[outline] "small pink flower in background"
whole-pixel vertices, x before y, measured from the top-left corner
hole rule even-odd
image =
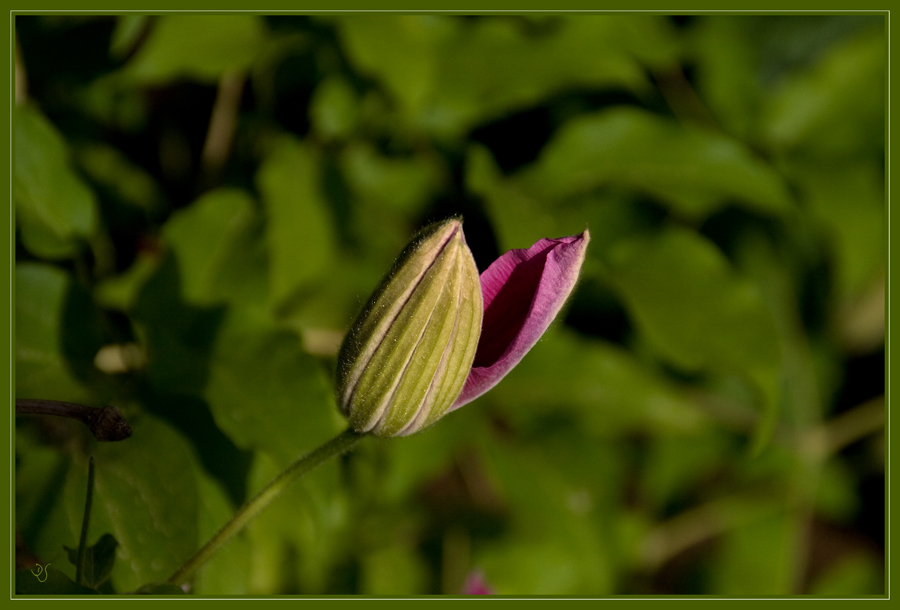
[[[463,595],[492,595],[496,593],[487,583],[482,572],[478,571],[471,571],[468,576],[463,588]]]

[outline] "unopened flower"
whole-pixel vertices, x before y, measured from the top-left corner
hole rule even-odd
[[[448,412],[467,404],[496,385],[540,339],[575,286],[589,240],[589,231],[570,237],[540,240],[529,249],[509,251],[496,260],[479,278],[472,255],[465,242],[460,221],[454,219],[427,227],[407,248],[367,304],[344,340],[338,359],[338,403],[354,431],[382,436],[408,435],[430,425]]]
[[[477,268],[464,238],[460,220],[453,219],[425,228],[405,250],[369,301],[344,340],[338,359],[338,399],[341,409],[356,432],[371,432],[378,436],[406,435],[426,427],[444,415],[460,393],[473,361],[480,333],[483,308]]]

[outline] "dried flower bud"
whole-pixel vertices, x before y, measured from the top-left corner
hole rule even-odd
[[[382,436],[407,435],[427,427],[445,414],[460,394],[473,362],[481,330],[483,311],[482,290],[475,262],[465,241],[460,220],[452,219],[426,227],[404,251],[368,302],[345,338],[338,357],[337,390],[338,404],[354,430]]]

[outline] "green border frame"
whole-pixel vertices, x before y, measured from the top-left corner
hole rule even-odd
[[[2,305],[6,321],[3,332],[8,342],[7,389],[11,404],[14,399],[14,241],[14,208],[12,196],[12,115],[14,107],[15,74],[14,63],[14,22],[16,14],[59,13],[109,14],[115,13],[222,12],[249,12],[271,14],[286,14],[362,12],[394,12],[460,14],[488,14],[533,12],[554,13],[569,12],[602,13],[652,12],[662,14],[849,14],[872,13],[885,15],[888,50],[886,98],[885,153],[887,232],[885,348],[886,398],[885,545],[885,596],[858,598],[841,598],[847,601],[891,599],[891,551],[894,535],[890,527],[893,507],[891,503],[892,473],[890,404],[892,380],[897,370],[891,359],[891,272],[893,260],[890,237],[895,224],[900,222],[891,215],[892,140],[891,117],[893,105],[891,89],[895,50],[892,44],[890,10],[882,4],[868,2],[852,8],[836,5],[814,8],[783,8],[783,4],[774,2],[760,3],[753,7],[724,10],[717,2],[699,2],[688,8],[672,10],[670,3],[643,2],[640,8],[599,8],[596,2],[566,2],[564,6],[549,8],[539,3],[503,0],[490,3],[490,8],[475,8],[468,3],[434,9],[423,8],[419,2],[396,2],[387,7],[372,6],[368,3],[343,3],[337,8],[333,2],[323,1],[297,3],[280,0],[268,3],[265,10],[216,7],[160,8],[124,10],[120,4],[103,0],[86,9],[78,9],[61,2],[46,2],[26,8],[10,7],[6,46],[9,50],[8,96],[9,114],[4,128],[8,139],[9,212],[2,219],[3,234],[8,241],[5,245],[4,286],[8,287],[8,297]],[[12,410],[5,423],[9,447],[9,466],[7,470],[10,552],[7,556],[11,600],[27,601],[14,596],[14,558],[15,550],[13,512],[14,414]],[[627,601],[702,600],[740,601],[745,598],[699,596],[667,597],[628,596],[609,598],[582,598],[621,602]],[[96,603],[95,599],[55,597],[36,599],[77,601],[83,604]],[[321,598],[293,597],[305,601],[361,599],[357,596]],[[390,601],[391,598],[362,598],[368,601]],[[448,598],[437,597],[411,598],[423,601]],[[256,596],[236,599],[269,599]],[[833,599],[829,598],[800,597],[796,599]],[[499,599],[545,599],[504,597]],[[192,598],[193,601],[221,598]],[[449,598],[470,601],[475,601],[471,598]],[[573,601],[580,598],[561,598]]]

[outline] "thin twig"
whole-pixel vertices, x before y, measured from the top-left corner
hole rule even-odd
[[[209,126],[201,156],[201,188],[215,184],[228,158],[237,126],[237,118],[240,106],[245,77],[244,72],[230,71],[222,75],[218,87],[217,96],[211,113]]]
[[[16,414],[36,414],[60,416],[78,420],[86,424],[98,441],[118,441],[130,438],[132,430],[119,409],[112,405],[101,408],[95,408],[73,403],[51,400],[29,399],[16,399]]]
[[[87,491],[82,526],[77,554],[76,571],[76,584],[87,586],[85,579],[85,564],[87,540],[92,504],[92,499],[94,483],[94,459],[92,455],[89,460]]]

